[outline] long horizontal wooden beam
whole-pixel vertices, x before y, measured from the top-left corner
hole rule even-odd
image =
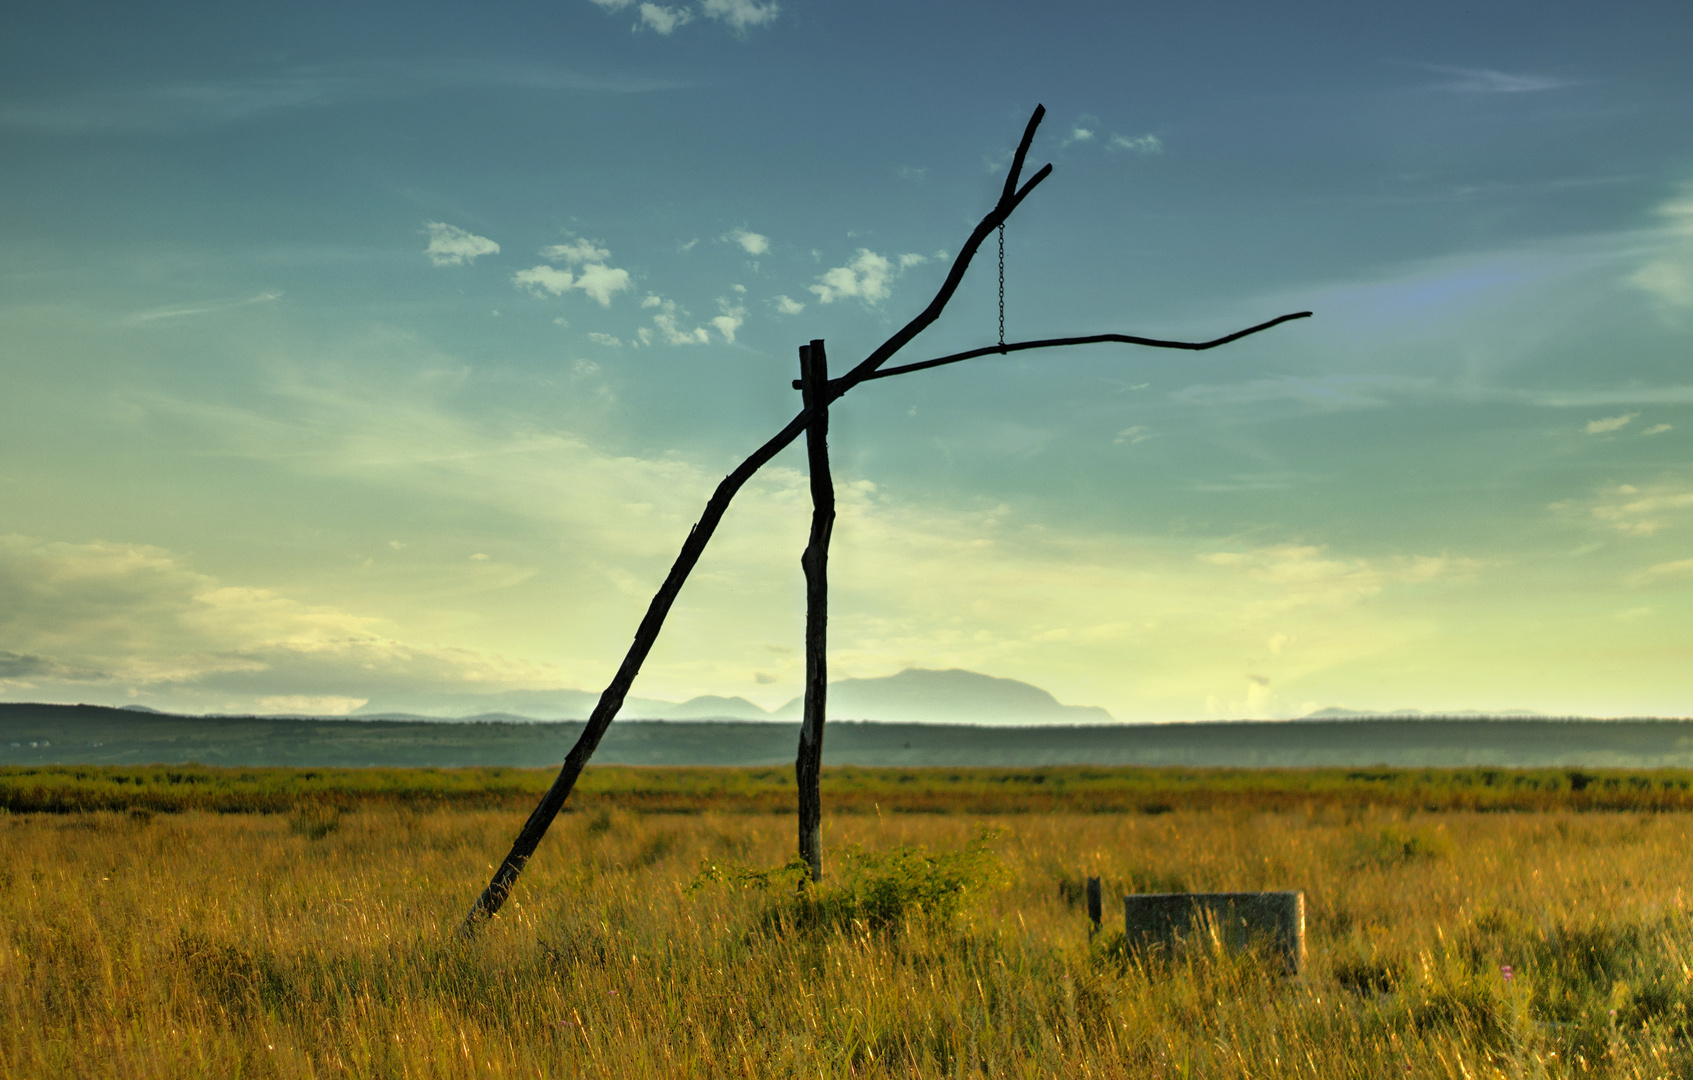
[[[1206,342],[1186,342],[1112,333],[1084,336],[1033,340],[982,347],[929,360],[879,369],[863,377],[862,381],[870,381],[942,366],[980,357],[1036,349],[1104,343],[1120,343],[1160,348],[1201,351],[1224,345],[1289,321],[1310,317],[1314,313],[1306,311],[1286,314],[1248,328]],[[794,388],[800,389],[800,380],[794,380]]]

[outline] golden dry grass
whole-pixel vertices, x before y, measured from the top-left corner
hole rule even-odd
[[[1402,815],[1365,811],[1168,813],[1157,815],[849,815],[825,819],[830,854],[906,844],[958,850],[985,824],[998,830],[999,869],[952,921],[913,917],[892,929],[799,927],[780,918],[785,896],[715,885],[688,891],[704,860],[768,867],[788,857],[792,817],[772,815],[660,815],[610,809],[561,817],[504,912],[472,945],[458,945],[452,931],[521,821],[522,812],[369,810],[278,815],[0,815],[0,1075],[11,1077],[885,1076],[1366,1077],[1676,1076],[1693,1074],[1693,926],[1683,902],[1693,865],[1690,819],[1677,814]],[[1090,942],[1076,887],[1087,873],[1105,878],[1108,897],[1132,888],[1305,889],[1312,961],[1304,978],[1285,980],[1271,963],[1199,949],[1154,961],[1127,954],[1109,932]]]

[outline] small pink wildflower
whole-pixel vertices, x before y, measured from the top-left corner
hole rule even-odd
[[[1514,977],[1514,970],[1512,965],[1507,964],[1501,966],[1500,970],[1503,978],[1506,982],[1512,981]]]

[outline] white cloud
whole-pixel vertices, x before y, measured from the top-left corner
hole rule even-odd
[[[889,296],[891,280],[906,268],[927,261],[925,256],[909,254],[899,256],[897,270],[894,261],[861,247],[854,259],[845,265],[828,270],[818,278],[818,283],[807,287],[824,303],[831,303],[840,298],[857,297],[867,305],[873,305]]]
[[[1141,426],[1133,426],[1120,430],[1114,440],[1114,444],[1136,444],[1154,437],[1154,433]]]
[[[1106,146],[1111,150],[1125,150],[1145,155],[1161,154],[1163,150],[1162,142],[1156,135],[1148,134],[1133,138],[1114,133]]]
[[[538,295],[543,292],[558,296],[570,290],[574,284],[574,277],[571,272],[561,270],[545,265],[538,265],[529,269],[514,273],[512,280],[518,287],[528,289]]]
[[[759,4],[751,0],[704,0],[700,9],[706,17],[724,22],[737,31],[742,31],[749,27],[764,25],[774,20],[780,10],[775,2]]]
[[[1651,436],[1667,432],[1673,430],[1673,425],[1666,423],[1660,423],[1647,428],[1640,433],[1644,436]]]
[[[435,266],[463,265],[471,263],[479,256],[499,253],[500,245],[489,239],[441,222],[426,222],[425,227],[429,234],[430,240],[425,252]]]
[[[711,320],[729,343],[734,343],[736,332],[745,321],[746,309],[744,305],[726,298],[718,298],[718,304],[722,313]]]
[[[600,332],[590,332],[588,335],[589,339],[599,345],[611,347],[618,347],[622,345],[621,340],[614,336]]]
[[[1063,140],[1061,145],[1068,146],[1076,143],[1092,141],[1095,137],[1095,132],[1078,124],[1073,126],[1068,136]]]
[[[563,244],[553,245],[542,249],[539,253],[542,257],[555,262],[561,261],[572,265],[582,263],[603,263],[611,256],[609,249],[598,246],[598,242],[592,241],[585,238],[580,238]]]
[[[674,8],[648,2],[640,5],[639,11],[642,23],[661,35],[669,35],[678,27],[692,21],[694,17],[691,11],[685,8]]]
[[[654,328],[644,327],[637,331],[638,338],[644,344],[651,344],[655,338],[654,327],[657,332],[656,337],[668,344],[676,346],[710,343],[708,333],[703,326],[696,326],[690,330],[680,327],[681,314],[674,300],[667,300],[654,295],[650,295],[642,301],[642,307],[659,309],[653,317]]]
[[[795,315],[801,313],[805,308],[805,304],[796,301],[785,295],[779,295],[774,301],[776,307],[779,312],[786,315]]]
[[[591,263],[581,268],[575,287],[584,292],[604,306],[609,307],[612,294],[629,289],[632,283],[629,273],[624,270]]]
[[[722,241],[736,243],[747,253],[751,255],[762,255],[769,251],[769,237],[749,231],[743,227],[735,229],[722,237]]]
[[[513,283],[538,295],[544,292],[557,296],[573,289],[583,292],[604,306],[610,306],[612,294],[632,288],[632,281],[627,271],[594,263],[582,266],[578,274],[544,265],[539,265],[513,274]]]
[[[1585,427],[1585,433],[1590,435],[1601,434],[1617,431],[1626,426],[1638,417],[1639,413],[1630,413],[1622,415],[1589,421]]]

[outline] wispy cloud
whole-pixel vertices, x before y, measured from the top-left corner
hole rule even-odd
[[[1127,151],[1148,156],[1163,153],[1163,142],[1155,135],[1149,133],[1136,137],[1130,137],[1114,133],[1107,145],[1107,149],[1115,151]]]
[[[721,22],[738,33],[744,33],[748,28],[765,25],[773,21],[779,13],[779,6],[774,2],[761,4],[750,0],[703,0],[696,9],[685,5],[669,6],[646,2],[638,3],[639,22],[635,24],[635,29],[648,28],[662,35],[668,35],[678,28],[701,18]],[[589,0],[609,12],[619,12],[637,4],[637,0]]]
[[[664,6],[648,2],[640,4],[639,11],[641,24],[662,35],[670,35],[677,27],[693,21],[693,13],[686,8]]]
[[[1549,509],[1560,515],[1584,518],[1625,535],[1640,537],[1656,535],[1693,510],[1693,490],[1673,483],[1662,483],[1646,487],[1626,484],[1607,487],[1588,500],[1568,500],[1552,503]]]
[[[645,309],[657,309],[652,317],[653,326],[640,328],[636,333],[640,344],[650,345],[657,341],[674,346],[701,345],[709,343],[709,335],[704,327],[697,325],[690,329],[683,328],[682,321],[688,314],[679,308],[675,301],[650,293],[642,302],[641,307]]]
[[[1388,404],[1396,396],[1412,395],[1425,396],[1438,390],[1434,380],[1388,375],[1327,375],[1323,376],[1285,376],[1226,384],[1195,384],[1174,392],[1171,396],[1174,400],[1202,406],[1245,405],[1282,400],[1295,401],[1327,410],[1344,410],[1380,407]]]
[[[770,249],[769,237],[765,236],[741,227],[730,231],[720,238],[723,242],[738,244],[747,254],[756,256],[766,254]]]
[[[243,298],[228,298],[204,301],[191,304],[153,308],[134,313],[127,321],[133,324],[143,324],[157,321],[182,318],[214,313],[276,301],[283,293],[270,291]]]
[[[1628,425],[1639,416],[1637,412],[1612,417],[1592,420],[1585,425],[1585,433],[1591,435],[1604,434],[1617,431]]]
[[[117,131],[165,133],[242,123],[285,112],[333,106],[348,101],[412,96],[445,87],[506,86],[544,92],[641,93],[691,86],[686,80],[640,76],[600,75],[555,68],[447,60],[428,63],[357,64],[291,68],[238,79],[212,80],[178,80],[0,102],[0,128],[29,129],[70,135]]]
[[[1673,405],[1693,403],[1693,385],[1634,385],[1621,387],[1562,390],[1497,390],[1494,395],[1503,399],[1521,400],[1525,403],[1547,408],[1585,408],[1639,405]]]
[[[1666,579],[1689,577],[1693,577],[1693,559],[1685,559],[1655,564],[1642,572],[1629,578],[1628,583],[1636,586],[1649,584]]]
[[[723,22],[736,31],[743,31],[750,27],[766,25],[774,20],[780,11],[776,2],[760,4],[750,0],[703,0],[701,11],[706,17]]]
[[[111,696],[169,693],[200,698],[208,708],[241,707],[266,711],[342,713],[362,705],[371,688],[411,682],[457,685],[541,675],[540,669],[461,649],[437,649],[397,640],[376,619],[336,607],[303,603],[274,590],[220,580],[195,569],[175,552],[142,544],[50,542],[14,534],[0,537],[0,595],[7,596],[7,632],[25,651],[0,652],[0,690],[41,690],[86,694],[103,690]]]
[[[571,265],[585,263],[602,263],[609,259],[611,254],[609,249],[599,246],[598,242],[583,238],[579,238],[563,244],[551,245],[540,250],[539,255],[553,262],[564,262]]]
[[[557,296],[569,291],[574,285],[574,275],[569,271],[561,270],[545,265],[539,265],[529,269],[520,271],[513,275],[514,284],[538,294],[545,292]]]
[[[785,295],[780,295],[775,298],[773,302],[780,313],[787,315],[794,315],[803,312],[806,305],[796,301]]]
[[[425,227],[430,239],[425,252],[435,266],[450,266],[470,264],[479,256],[499,253],[500,245],[491,239],[473,234],[463,229],[441,222],[426,222]]]
[[[1572,85],[1572,81],[1548,76],[1508,73],[1486,68],[1469,68],[1438,65],[1420,65],[1425,69],[1448,77],[1447,81],[1436,84],[1435,89],[1466,93],[1493,94],[1507,94],[1541,92]]]
[[[1693,307],[1693,185],[1688,185],[1677,195],[1656,208],[1656,215],[1667,220],[1668,243],[1648,262],[1626,278],[1628,283],[1651,294],[1660,301],[1674,308]]]

